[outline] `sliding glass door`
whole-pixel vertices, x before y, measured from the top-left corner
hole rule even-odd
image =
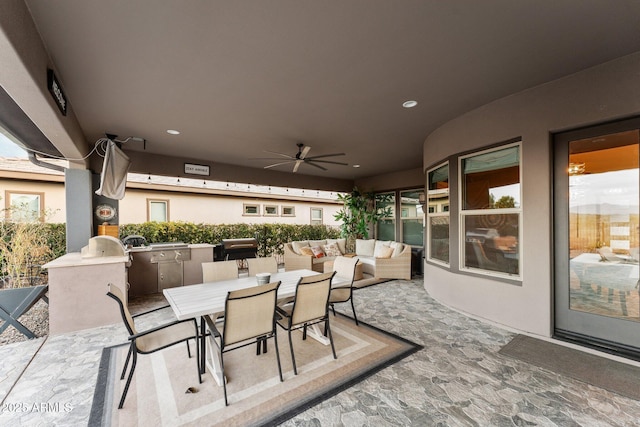
[[[555,163],[554,167],[555,319],[556,335],[613,351],[640,357],[640,296],[639,292],[640,200],[640,118],[556,135],[554,139]]]

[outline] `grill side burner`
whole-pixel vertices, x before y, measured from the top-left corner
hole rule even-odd
[[[258,246],[256,238],[241,238],[239,239],[222,239],[222,254],[224,260],[234,260],[250,258],[256,258]]]

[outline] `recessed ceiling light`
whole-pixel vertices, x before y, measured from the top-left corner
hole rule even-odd
[[[171,129],[167,130],[166,132],[172,135],[176,135],[180,134],[180,131]]]
[[[353,166],[354,168],[358,168],[361,166],[358,164],[354,164]]]
[[[401,105],[405,108],[412,108],[416,106],[418,104],[417,101],[413,100],[409,100],[407,101],[406,101]]]

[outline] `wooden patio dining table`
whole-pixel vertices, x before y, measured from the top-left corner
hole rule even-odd
[[[215,313],[223,313],[228,292],[257,286],[257,277],[240,277],[240,278],[164,289],[163,292],[178,320],[196,318],[200,322],[201,370],[204,373],[206,367],[219,385],[223,384],[223,378],[218,347],[211,341],[216,338],[211,334],[207,335],[206,327],[205,316]],[[281,281],[278,291],[278,301],[295,296],[296,286],[301,277],[315,275],[320,273],[310,270],[291,270],[293,271],[280,272],[271,274],[270,282]],[[315,324],[308,332],[308,335],[328,346],[329,341],[321,332]],[[331,287],[340,286],[344,282],[334,277]]]

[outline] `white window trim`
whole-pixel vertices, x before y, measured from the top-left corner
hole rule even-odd
[[[296,216],[295,211],[295,207],[293,206],[281,206],[281,216],[284,217],[294,217]],[[289,214],[285,213],[286,208],[287,209],[291,209],[291,213]]]
[[[279,216],[279,206],[277,205],[269,205],[265,204],[264,206],[263,204],[263,216]],[[271,208],[275,208],[275,213],[268,213],[268,209]]]
[[[458,184],[459,222],[458,226],[459,236],[459,269],[463,272],[471,272],[485,276],[519,281],[523,281],[523,266],[522,257],[524,245],[522,240],[523,232],[523,207],[524,203],[523,194],[523,158],[522,139],[518,141],[467,154],[463,156],[458,156]],[[519,146],[519,174],[520,208],[480,209],[467,210],[463,209],[464,184],[463,169],[462,164],[464,159],[481,155],[486,153],[510,148],[515,146]],[[518,275],[470,267],[466,267],[464,258],[465,252],[466,233],[464,220],[466,215],[488,215],[491,214],[518,214]]]
[[[260,216],[260,204],[250,203],[243,203],[243,212],[242,216]],[[256,209],[256,213],[247,213],[247,207],[255,207]]]
[[[151,221],[150,217],[151,213],[151,203],[164,203],[165,205],[165,211],[166,215],[165,222],[169,222],[170,220],[170,200],[168,199],[163,199],[147,198],[147,221]]]

